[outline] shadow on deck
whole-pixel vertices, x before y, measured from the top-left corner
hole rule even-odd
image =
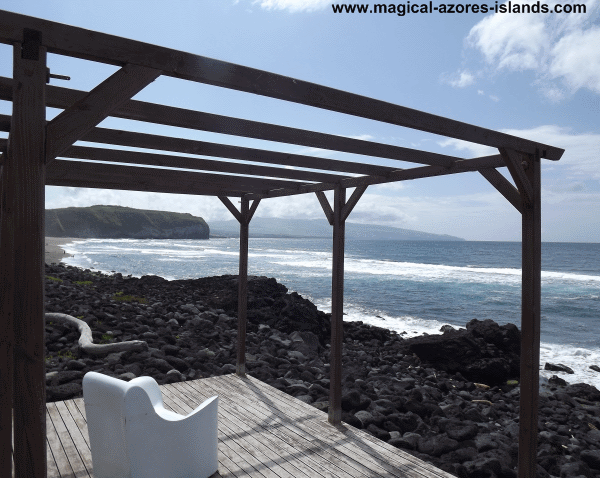
[[[236,477],[241,476],[264,477],[314,478],[325,477],[421,477],[448,478],[452,476],[362,431],[347,425],[335,427],[328,423],[327,414],[252,377],[241,378],[236,375],[220,376],[160,386],[166,408],[181,414],[187,414],[206,399],[215,395],[219,395],[219,471],[214,477]],[[92,461],[83,398],[47,404],[47,437],[48,477],[93,477]]]

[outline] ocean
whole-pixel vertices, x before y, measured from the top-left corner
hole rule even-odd
[[[521,281],[521,244],[505,242],[384,241],[348,240],[346,244],[344,302],[345,320],[356,320],[397,331],[405,337],[437,333],[444,323],[463,328],[470,319],[492,319],[500,324],[513,323],[520,327]],[[541,369],[548,362],[565,364],[575,371],[574,375],[558,374],[570,383],[585,382],[600,388],[600,373],[589,369],[589,365],[600,364],[600,244],[560,243],[542,243]],[[239,240],[234,238],[204,240],[168,240],[92,239],[79,240],[62,247],[73,256],[65,260],[66,264],[110,273],[114,271],[138,277],[151,274],[174,280],[238,273]],[[294,291],[309,299],[325,312],[331,312],[331,239],[250,238],[248,274],[272,277]],[[541,370],[542,383],[554,373]]]

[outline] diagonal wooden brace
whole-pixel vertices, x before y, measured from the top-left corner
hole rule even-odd
[[[221,201],[228,209],[233,215],[239,223],[243,223],[243,217],[241,212],[236,209],[236,208],[226,196],[218,196],[218,197]]]
[[[221,201],[228,209],[234,216],[239,223],[243,225],[248,225],[250,222],[260,202],[260,199],[253,200],[252,204],[249,209],[246,213],[239,211],[231,202],[226,196],[217,196]]]
[[[253,200],[252,204],[249,210],[246,218],[246,222],[249,224],[259,204],[261,199],[259,198],[254,200]]]
[[[315,193],[319,201],[329,223],[329,224],[333,226],[334,220],[334,214],[330,204],[325,195],[323,191],[317,191]]]
[[[525,172],[520,156],[516,151],[509,148],[499,148],[499,151],[520,193],[523,203],[528,206],[531,206],[533,199],[533,188]]]
[[[361,197],[366,190],[368,186],[364,185],[365,186],[358,186],[354,191],[349,199],[343,207],[341,212],[342,216],[342,221],[346,220]]]
[[[65,110],[48,123],[46,133],[46,164],[50,163],[58,156],[107,117],[115,110],[133,97],[161,74],[160,70],[135,65],[127,64],[92,90],[84,97]]]
[[[521,197],[517,189],[499,172],[493,168],[491,169],[487,169],[479,170],[479,173],[503,195],[521,214],[523,209]]]

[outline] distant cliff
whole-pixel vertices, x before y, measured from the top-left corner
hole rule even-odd
[[[55,209],[46,209],[45,214],[45,232],[47,237],[109,238],[164,239],[208,239],[210,231],[208,225],[203,218],[193,216],[188,213],[179,213],[162,211],[144,210],[118,206],[109,206],[98,205],[89,207],[75,207]]]
[[[332,228],[325,219],[308,220],[296,219],[264,218],[256,217],[250,223],[249,237],[258,238],[279,237],[283,238],[288,237],[332,237]],[[393,240],[416,241],[464,241],[463,238],[447,235],[443,235],[386,226],[346,222],[345,239],[354,240]],[[211,233],[213,237],[223,236],[228,237],[239,237],[239,222],[232,220],[227,221],[211,221]]]

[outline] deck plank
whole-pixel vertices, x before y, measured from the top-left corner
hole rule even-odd
[[[76,451],[80,459],[76,461],[78,470],[82,465],[85,472],[82,476],[89,477],[92,469],[93,469],[91,455],[88,453],[89,447],[84,438],[81,428],[81,422],[77,422],[72,415],[66,402],[56,402],[55,405],[63,420],[65,426]],[[73,468],[75,469],[76,467],[73,463],[73,460],[70,459]],[[65,440],[68,440],[68,436],[64,435]],[[87,433],[87,426],[85,432]]]
[[[227,384],[223,381],[217,382],[202,383],[202,387],[211,387],[210,383],[215,383],[215,391],[221,390],[227,392],[226,398],[230,400],[227,407],[232,409],[232,413],[251,422],[259,420],[272,422],[266,430],[275,437],[275,440],[289,445],[306,456],[305,461],[320,465],[323,475],[329,477],[351,477],[370,476],[361,472],[362,466],[358,463],[349,464],[350,457],[340,455],[333,450],[331,446],[325,443],[313,434],[306,433],[293,422],[302,421],[302,417],[298,417],[298,420],[292,421],[275,405],[270,410],[266,409],[261,413],[257,413],[252,407],[261,405],[255,400],[239,400],[239,389],[227,389]],[[229,396],[236,396],[236,392],[238,399],[230,399]]]
[[[343,470],[344,474],[338,476],[406,476],[391,468],[387,470],[379,466],[366,466],[362,459],[358,459],[357,455],[349,453],[342,447],[348,439],[339,433],[339,429],[330,425],[327,421],[327,414],[310,407],[316,414],[309,420],[306,420],[306,414],[300,414],[293,416],[288,416],[289,407],[284,401],[275,413],[283,420],[287,421],[286,427],[292,430],[300,437],[313,447],[313,452],[325,462],[321,461],[323,463],[329,462],[334,470]],[[253,409],[250,413],[260,414],[265,412],[264,408],[265,402],[249,395],[246,402],[253,404]],[[324,426],[324,430],[320,430],[320,433],[315,433],[312,421],[321,422]],[[219,388],[227,390],[227,383],[220,383]],[[236,413],[243,414],[243,410],[236,408]],[[274,399],[280,399],[285,397],[275,395]],[[286,395],[281,392],[277,391],[280,395]],[[280,435],[279,439],[286,439]],[[314,449],[317,444],[318,448]]]
[[[53,460],[56,466],[57,477],[74,477],[75,475],[64,449],[61,443],[56,429],[54,425],[54,420],[52,419],[51,406],[54,403],[47,403],[46,406],[47,411],[46,420],[47,444],[47,458],[49,450],[53,456]],[[47,473],[48,475],[49,469],[48,467]]]
[[[264,474],[254,466],[260,466],[254,458],[224,431],[223,427],[219,426],[219,452],[228,459],[229,463],[234,465],[234,473],[239,476],[254,476],[267,478],[272,475],[268,474]],[[167,385],[162,385],[161,390],[163,393],[163,403],[173,411],[180,414],[186,415],[192,411],[193,407],[187,403],[186,397],[182,397],[176,393]]]
[[[81,400],[81,405],[83,408],[83,399],[78,399],[76,400],[70,400],[56,403],[64,403],[65,407],[70,412],[72,422],[70,424],[76,426],[79,430],[79,434],[81,437],[82,442],[79,442],[78,449],[83,450],[90,450],[89,439],[87,428],[87,424],[85,416],[77,405],[77,400]]]
[[[455,478],[451,475],[419,459],[376,438],[364,431],[344,423],[344,434],[353,439],[348,442],[354,449],[358,448],[367,452],[378,461],[382,458],[391,463],[401,467],[406,467],[410,473],[424,473],[423,476],[445,478]],[[290,412],[293,410],[301,415],[311,414],[315,415],[323,413],[311,406],[259,381],[253,377],[249,376],[249,380],[267,396],[278,396],[281,400],[285,401],[287,406],[285,410]],[[329,427],[328,423],[318,420],[310,422],[310,426],[315,425],[315,432],[324,431]],[[225,376],[227,381],[232,376]]]
[[[289,476],[300,478],[304,477],[309,478],[315,478],[322,476],[313,469],[302,466],[302,464],[288,459],[290,453],[297,453],[297,450],[290,447],[286,447],[284,443],[272,440],[265,436],[264,429],[260,429],[260,424],[250,421],[242,420],[230,411],[228,406],[220,408],[219,421],[232,430],[238,430],[238,441],[247,441],[249,445],[261,450],[268,455],[270,460],[279,467],[283,468]],[[201,393],[189,386],[187,388],[184,383],[172,384],[180,392],[181,396],[192,396],[199,397]],[[225,399],[221,391],[212,389],[208,384],[199,402],[221,392],[220,401]]]
[[[215,395],[219,395],[219,423],[218,434],[219,470],[212,478],[233,478],[249,476],[255,478],[350,478],[374,477],[407,478],[453,478],[452,476],[360,430],[345,424],[335,427],[328,423],[327,414],[252,377],[242,378],[232,374],[164,385],[160,386],[166,408],[180,414],[187,415],[206,399]],[[46,404],[48,478],[93,478],[92,460],[83,398]]]

